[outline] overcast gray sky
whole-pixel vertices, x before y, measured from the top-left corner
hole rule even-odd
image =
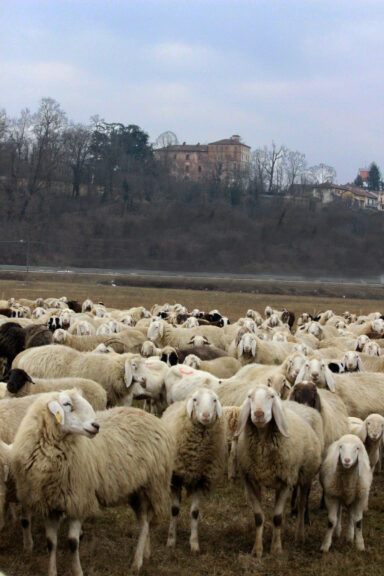
[[[180,140],[190,143],[214,141],[237,133],[253,148],[270,145],[271,141],[305,153],[309,165],[324,163],[334,166],[339,183],[354,180],[359,167],[374,161],[384,170],[383,145],[384,97],[384,1],[364,0],[152,0],[66,0],[0,0],[0,105],[11,116],[17,116],[25,106],[36,112],[41,98],[49,96],[57,100],[72,121],[86,123],[91,115],[97,114],[109,121],[137,124],[154,140],[162,131],[173,130]]]

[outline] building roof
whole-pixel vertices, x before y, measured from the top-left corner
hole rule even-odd
[[[176,145],[171,145],[155,150],[155,152],[159,151],[163,151],[186,152],[207,152],[208,150],[208,146],[206,145],[194,144],[190,145],[184,144],[180,145],[178,144]]]
[[[369,176],[369,169],[365,168],[360,168],[359,170],[359,174],[363,181],[366,180],[368,180]]]
[[[240,141],[239,137],[232,137],[230,138],[224,139],[217,141],[211,142],[207,145],[228,145],[241,144],[239,145],[249,148],[251,147],[241,142]]]

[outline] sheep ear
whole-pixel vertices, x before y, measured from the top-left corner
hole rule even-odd
[[[247,423],[250,414],[251,408],[251,403],[249,394],[246,400],[242,404],[238,419],[238,424],[237,429],[234,436],[234,439],[238,439],[238,438],[244,429]]]
[[[62,425],[64,424],[65,414],[63,409],[60,403],[56,401],[52,401],[48,403],[48,408],[53,415],[54,415],[58,424]]]
[[[272,403],[272,413],[276,424],[281,434],[286,437],[290,437],[288,425],[282,409],[281,401],[277,395],[274,395]]]
[[[364,453],[365,449],[363,445],[362,447],[359,448],[358,455],[358,468],[359,476],[362,476],[364,472]]]
[[[267,380],[267,385],[268,387],[272,387],[272,380],[269,376]]]
[[[358,434],[358,436],[361,440],[364,443],[367,437],[368,432],[366,422],[364,422]]]
[[[163,323],[160,323],[159,328],[159,333],[161,338],[163,337],[164,331],[164,327]]]
[[[169,357],[169,362],[171,366],[178,364],[178,357],[177,353],[173,352],[172,352]]]
[[[304,362],[296,378],[295,383],[299,383],[303,381],[305,374],[306,370],[306,366],[305,362]]]
[[[223,413],[222,407],[220,402],[217,398],[216,404],[216,408],[217,414],[218,419],[221,420]]]
[[[336,391],[335,389],[334,380],[331,371],[325,365],[325,377],[326,383],[328,387],[331,392],[335,392]]]
[[[321,412],[321,401],[320,396],[317,391],[315,398],[315,401],[314,408],[320,412]]]
[[[194,403],[194,398],[192,397],[188,400],[186,408],[188,416],[191,420],[192,416]]]
[[[131,385],[133,380],[133,376],[131,366],[129,362],[130,361],[126,361],[125,367],[124,382],[127,388],[129,388]]]
[[[241,339],[238,345],[238,357],[242,357],[243,356],[244,348],[243,340]]]
[[[3,476],[4,482],[7,482],[9,474],[9,466],[6,464],[4,464],[3,469]]]
[[[328,369],[333,373],[339,373],[343,371],[341,368],[342,367],[342,363],[330,362],[328,365]]]
[[[252,356],[255,357],[256,353],[256,351],[257,343],[255,339],[252,343],[251,349],[252,353]]]
[[[336,471],[339,460],[340,454],[340,446],[337,446],[335,452],[334,450],[332,465],[332,472],[335,473]]]
[[[357,363],[358,369],[358,370],[362,372],[363,370],[364,372],[364,368],[363,363],[359,355]]]

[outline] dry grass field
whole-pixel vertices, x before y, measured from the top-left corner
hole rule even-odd
[[[277,559],[269,554],[271,534],[271,512],[272,494],[264,494],[266,504],[265,555],[260,561],[250,555],[255,533],[252,515],[239,483],[229,484],[224,477],[212,494],[201,505],[200,539],[201,553],[193,556],[189,549],[189,500],[184,498],[179,525],[179,537],[176,551],[170,551],[165,546],[167,535],[167,523],[160,524],[152,531],[152,559],[143,566],[143,576],[233,576],[238,575],[283,576],[377,576],[384,574],[383,527],[384,493],[384,477],[382,473],[374,478],[370,501],[370,505],[363,522],[366,552],[358,553],[342,539],[336,540],[329,554],[324,556],[318,551],[327,526],[326,512],[319,509],[320,491],[316,482],[311,495],[311,524],[308,528],[306,544],[301,547],[294,542],[294,520],[286,515],[283,535],[283,554]],[[181,302],[190,308],[196,306],[206,310],[216,308],[233,319],[244,314],[249,307],[263,310],[266,304],[278,307],[285,306],[296,312],[331,308],[338,312],[347,309],[353,312],[368,312],[382,308],[382,297],[380,291],[370,299],[344,298],[344,287],[333,297],[294,294],[271,294],[188,290],[131,286],[107,286],[103,277],[31,277],[27,280],[2,276],[0,283],[0,298],[16,297],[59,296],[64,295],[81,300],[90,297],[95,301],[103,300],[106,305],[124,307],[142,304],[149,307],[155,302]],[[137,536],[137,526],[132,512],[126,507],[105,510],[98,518],[84,522],[84,536],[79,549],[85,576],[120,576],[128,574]],[[0,569],[8,576],[45,576],[47,572],[47,557],[41,521],[35,520],[33,530],[36,548],[32,554],[23,554],[21,532],[18,524],[8,526],[0,535]],[[62,527],[58,558],[59,576],[69,576],[69,553],[66,548],[65,521]]]

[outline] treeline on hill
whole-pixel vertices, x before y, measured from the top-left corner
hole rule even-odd
[[[277,193],[266,198],[256,178],[246,185],[239,182],[225,183],[213,180],[202,183],[175,180],[164,167],[156,162],[147,135],[136,125],[110,124],[95,118],[89,126],[69,124],[58,103],[44,98],[36,115],[24,111],[19,119],[11,121],[3,112],[0,124],[0,264],[49,265],[62,267],[131,268],[213,272],[364,276],[382,274],[383,251],[383,214],[350,210],[342,203],[323,206],[313,200],[303,203],[285,200]]]

